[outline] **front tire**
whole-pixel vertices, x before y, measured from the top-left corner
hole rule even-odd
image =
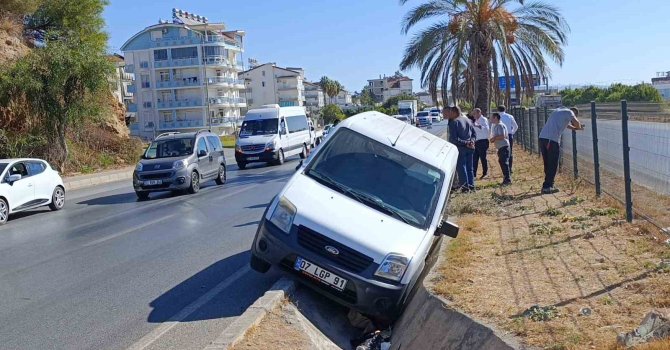
[[[200,189],[200,177],[198,173],[199,172],[193,171],[191,174],[191,182],[188,191],[190,194],[194,194],[198,192]]]
[[[221,185],[225,184],[227,177],[227,170],[224,164],[221,164],[219,167],[217,179],[216,177],[215,181],[217,185]]]
[[[252,254],[251,256],[250,263],[250,267],[254,270],[261,273],[265,273],[270,269],[271,265],[265,261]]]
[[[9,209],[7,201],[1,198],[0,199],[0,225],[4,225],[8,220],[9,216]]]
[[[65,204],[65,192],[63,188],[59,186],[54,189],[52,196],[52,200],[49,206],[52,211],[57,211],[63,208]]]
[[[284,155],[283,150],[280,149],[278,152],[278,158],[276,162],[276,165],[283,165],[285,161],[285,159]]]

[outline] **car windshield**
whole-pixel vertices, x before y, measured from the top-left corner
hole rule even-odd
[[[402,115],[408,115],[412,113],[412,109],[410,108],[399,108],[398,113]]]
[[[194,145],[194,138],[176,138],[176,139],[154,140],[144,154],[144,159],[152,159],[174,157],[178,157],[190,155],[193,153]]]
[[[404,153],[349,129],[344,128],[333,137],[310,163],[305,173],[309,177],[370,207],[415,227],[426,228],[429,224],[437,202],[441,188],[443,174],[440,170]]]
[[[240,136],[263,135],[277,134],[278,130],[278,119],[274,118],[272,119],[268,119],[246,120],[242,124],[240,132]]]
[[[420,112],[416,115],[419,117],[424,117],[429,116],[429,112]]]

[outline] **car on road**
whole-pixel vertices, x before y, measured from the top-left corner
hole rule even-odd
[[[441,121],[442,121],[442,116],[440,112],[438,111],[430,111],[429,114],[433,123],[437,123]]]
[[[5,224],[11,214],[47,205],[54,211],[62,209],[65,203],[65,188],[62,180],[58,172],[52,169],[48,162],[40,159],[1,159],[0,164],[0,225]]]
[[[324,136],[328,134],[330,129],[333,127],[333,124],[328,124],[324,126],[323,132]]]
[[[287,157],[297,155],[304,159],[308,156],[313,137],[311,127],[304,107],[281,107],[277,105],[266,105],[260,108],[249,110],[246,114],[236,141],[235,152],[235,158],[239,169],[245,169],[248,163],[262,162],[279,165],[283,164]]]
[[[171,191],[187,191],[192,194],[199,191],[202,183],[209,180],[215,180],[220,186],[226,182],[227,172],[223,148],[219,137],[207,130],[200,131],[187,133],[170,132],[159,135],[149,146],[136,166],[133,176],[133,184],[137,197],[141,200],[148,200],[150,192]]]
[[[417,113],[416,119],[417,121],[417,127],[428,127],[428,128],[432,127],[432,119],[429,111],[424,111]]]
[[[395,115],[391,117],[393,117],[398,120],[402,121],[406,123],[411,124],[411,120],[408,116],[400,115]]]
[[[429,269],[436,261],[443,235],[456,237],[459,227],[444,220],[458,155],[457,149],[444,140],[418,128],[407,128],[405,123],[378,112],[372,111],[359,114],[342,121],[326,140],[297,171],[268,206],[260,221],[251,249],[250,265],[255,271],[266,272],[273,265],[297,276],[298,280],[337,302],[367,315],[390,321],[397,317]]]

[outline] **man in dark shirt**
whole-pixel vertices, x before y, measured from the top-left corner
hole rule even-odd
[[[457,171],[460,183],[461,191],[466,192],[475,191],[473,160],[475,146],[476,134],[475,129],[470,121],[462,114],[460,109],[457,105],[452,107],[445,107],[443,110],[443,116],[449,120],[448,128],[449,132],[448,141],[458,147],[459,153],[457,163]]]

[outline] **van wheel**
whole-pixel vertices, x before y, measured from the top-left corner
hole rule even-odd
[[[244,170],[246,168],[247,164],[242,162],[238,162],[237,165],[240,170]]]
[[[276,162],[276,165],[280,165],[284,164],[285,160],[285,159],[284,155],[283,150],[280,149],[278,152],[278,158]]]
[[[217,179],[216,177],[215,181],[217,185],[222,185],[226,182],[227,176],[227,172],[226,168],[224,164],[221,164],[219,167]]]
[[[57,186],[54,190],[52,196],[52,201],[50,205],[49,206],[52,211],[56,211],[61,209],[64,207],[65,203],[65,192],[63,188],[59,186]]]
[[[9,214],[9,209],[7,201],[1,198],[0,199],[0,225],[4,225],[8,220]]]
[[[200,179],[199,174],[195,171],[194,170],[191,174],[191,182],[188,191],[190,194],[194,194],[198,192],[200,189]]]
[[[250,267],[254,270],[261,273],[265,273],[270,269],[271,265],[265,261],[252,254],[251,256],[250,263]]]
[[[303,144],[301,154],[300,152],[300,157],[301,159],[305,159],[307,157],[308,151],[306,145]]]

